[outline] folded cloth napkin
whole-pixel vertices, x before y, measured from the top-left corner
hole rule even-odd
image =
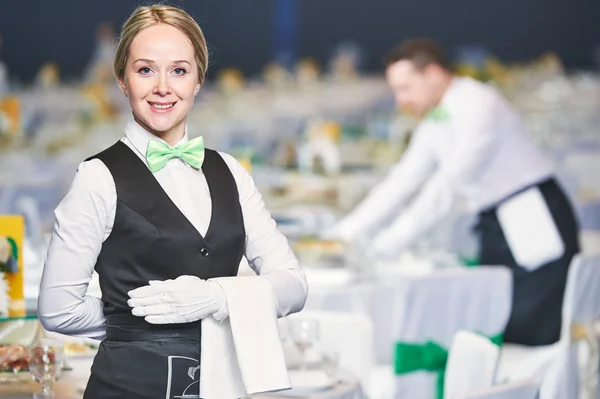
[[[497,209],[497,217],[512,254],[517,264],[527,270],[532,271],[563,256],[565,250],[565,246],[546,201],[538,187],[532,187],[503,202]]]
[[[229,317],[221,322],[217,321],[212,317],[202,319],[200,397],[206,399],[236,399],[257,393],[279,391],[291,388],[278,328],[276,309],[276,299],[269,281],[258,276],[241,277],[237,276],[211,279],[220,284],[226,294]]]

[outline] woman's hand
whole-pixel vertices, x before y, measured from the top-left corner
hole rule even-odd
[[[149,285],[138,288],[129,292],[128,305],[132,307],[132,315],[143,317],[151,324],[170,324],[194,322],[212,315],[218,320],[224,319],[227,315],[227,307],[225,293],[219,284],[213,281],[201,279],[195,276],[183,275],[174,280],[156,281],[150,281]]]

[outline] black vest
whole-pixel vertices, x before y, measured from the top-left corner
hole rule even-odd
[[[202,170],[205,175],[211,195],[212,209],[210,224],[205,238],[200,234],[170,199],[142,160],[125,144],[120,141],[108,149],[92,157],[101,160],[109,170],[115,182],[117,195],[116,214],[111,234],[104,242],[95,267],[98,272],[105,315],[120,314],[131,314],[131,308],[127,305],[128,291],[148,284],[150,280],[174,279],[182,275],[192,275],[205,279],[227,276],[235,276],[245,248],[245,232],[237,185],[226,163],[216,151],[206,149]],[[206,204],[196,204],[200,208]]]

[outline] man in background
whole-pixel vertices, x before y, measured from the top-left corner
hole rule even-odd
[[[476,228],[480,246],[479,264],[500,265],[509,267],[514,274],[513,309],[505,334],[506,341],[530,345],[546,345],[558,340],[561,326],[561,310],[568,267],[574,255],[579,251],[578,228],[570,203],[555,180],[552,164],[531,139],[519,116],[493,86],[452,74],[444,53],[435,42],[425,39],[412,39],[391,50],[385,59],[386,77],[398,105],[422,117],[422,121],[414,133],[407,151],[382,182],[374,188],[363,202],[329,232],[329,236],[350,242],[369,242],[369,248],[377,255],[394,256],[430,230],[451,211],[456,200],[462,198],[480,218]]]

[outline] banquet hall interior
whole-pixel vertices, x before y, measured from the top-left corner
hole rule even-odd
[[[247,398],[374,399],[600,399],[600,22],[600,2],[587,0],[508,0],[501,2],[427,0],[408,4],[386,0],[302,0],[234,1],[180,0],[163,2],[183,8],[199,23],[207,39],[209,55],[207,76],[186,119],[189,139],[202,136],[207,148],[230,154],[250,175],[280,232],[285,236],[307,279],[308,295],[303,310],[279,319],[276,324],[292,388],[281,392],[253,393]],[[37,312],[40,283],[55,225],[56,209],[69,191],[81,163],[119,141],[132,117],[130,105],[113,75],[113,62],[122,24],[136,7],[149,4],[136,0],[25,0],[20,2],[1,0],[0,19],[0,398],[82,398],[101,339],[49,330],[43,326]],[[565,194],[575,216],[577,248],[559,282],[561,295],[552,310],[536,308],[534,317],[548,311],[558,321],[555,340],[536,345],[506,339],[511,315],[521,298],[544,292],[550,283],[539,277],[522,296],[515,296],[515,273],[534,275],[538,269],[484,261],[478,227],[482,210],[473,208],[458,181],[449,176],[440,187],[456,197],[450,205],[439,199],[425,215],[447,205],[447,211],[433,222],[418,217],[417,225],[403,224],[422,232],[404,246],[389,244],[384,255],[371,234],[349,238],[336,229],[403,161],[409,151],[419,158],[416,148],[426,135],[438,134],[435,167],[445,168],[455,149],[448,137],[462,132],[444,130],[454,116],[419,113],[399,102],[390,83],[389,51],[407,40],[426,38],[435,41],[446,55],[453,78],[498,94],[521,120],[525,137],[551,164],[553,180]],[[536,211],[520,212],[519,231],[504,231],[515,259],[529,248],[543,249],[536,254],[547,260],[543,242],[553,227],[536,228]],[[388,188],[390,202],[399,189],[423,184],[418,173],[405,173]],[[417,193],[390,209],[388,220],[417,211]],[[482,131],[472,131],[473,139],[457,158],[476,156]],[[479,164],[482,171],[501,157],[503,146],[499,143]],[[524,153],[513,152],[502,168],[504,175],[527,173],[511,168]],[[102,298],[99,276],[95,271],[85,294]],[[237,275],[255,277],[252,263],[243,257]],[[531,322],[527,333],[542,335],[544,326]],[[479,109],[472,104],[460,114],[476,115]],[[39,396],[42,384],[55,393]],[[478,190],[495,191],[481,182]]]

